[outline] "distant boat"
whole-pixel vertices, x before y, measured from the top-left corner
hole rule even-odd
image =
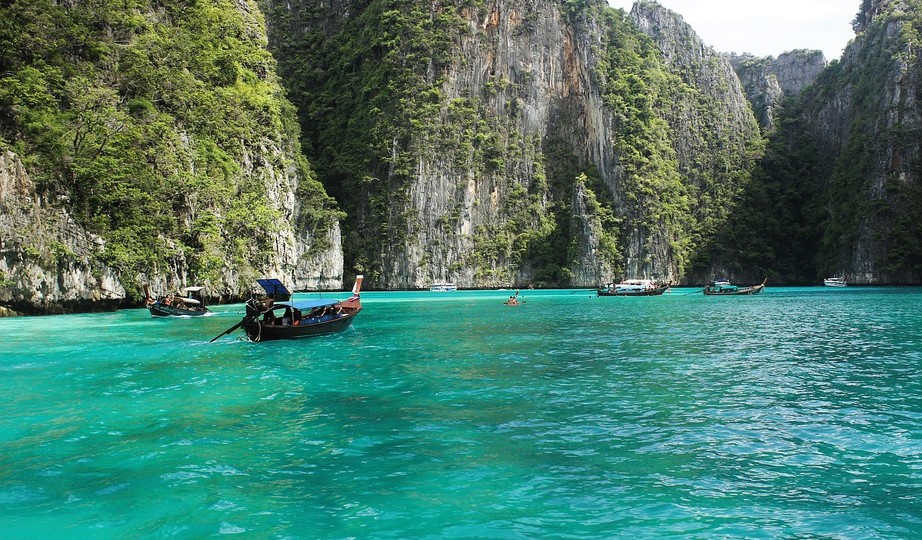
[[[837,277],[824,278],[824,286],[831,287],[847,287],[847,281],[843,278]]]
[[[656,296],[663,295],[671,286],[667,283],[663,283],[648,279],[628,279],[617,284],[611,283],[604,285],[597,290],[597,296]]]
[[[204,287],[198,286],[184,287],[180,293],[168,295],[155,300],[150,295],[149,290],[146,290],[147,296],[147,307],[151,315],[157,317],[163,317],[172,316],[176,317],[187,316],[203,316],[211,311],[206,307],[203,293]]]
[[[765,287],[767,277],[761,284],[747,287],[740,287],[732,284],[727,280],[716,280],[709,283],[703,290],[705,295],[713,295],[717,296],[722,295],[726,296],[733,295],[752,295],[760,293]]]
[[[212,342],[242,326],[249,340],[255,342],[285,339],[293,339],[342,332],[348,328],[357,314],[361,311],[360,292],[363,276],[359,274],[356,278],[350,299],[345,300],[317,299],[290,301],[291,293],[277,279],[257,280],[269,296],[264,300],[252,298],[246,302],[246,314],[240,322],[211,340]],[[275,297],[287,299],[276,302]]]
[[[449,292],[456,291],[457,289],[456,285],[452,283],[438,283],[430,285],[430,291],[435,292]]]

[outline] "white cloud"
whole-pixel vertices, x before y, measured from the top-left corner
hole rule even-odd
[[[828,60],[840,58],[842,50],[853,36],[851,23],[861,4],[861,0],[776,0],[772,2],[753,0],[658,0],[661,5],[679,14],[695,30],[705,43],[722,52],[751,53],[760,56],[776,56],[783,52],[801,48],[822,50]],[[611,6],[631,11],[633,0],[607,0]]]

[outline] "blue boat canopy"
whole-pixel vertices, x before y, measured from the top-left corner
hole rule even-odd
[[[265,278],[263,279],[256,279],[257,283],[261,286],[268,295],[273,298],[279,297],[290,298],[291,293],[280,280],[273,278]]]

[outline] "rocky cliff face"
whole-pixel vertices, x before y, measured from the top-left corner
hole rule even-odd
[[[124,275],[101,262],[105,244],[102,238],[89,232],[72,218],[65,209],[53,205],[41,198],[20,159],[11,151],[0,153],[0,304],[12,310],[9,314],[46,314],[114,310],[127,301],[123,280],[138,280],[155,292],[170,292],[196,282],[188,272],[189,263],[178,250],[169,267],[156,274]],[[278,277],[295,290],[337,290],[342,288],[343,270],[339,225],[331,228],[322,249],[310,249],[318,241],[307,231],[288,225],[275,237],[274,256],[264,262],[261,275]],[[252,170],[249,174],[263,174],[271,184],[272,201],[282,213],[286,223],[295,223],[298,211],[291,183],[294,177],[269,170]],[[210,298],[239,299],[253,287],[251,272],[242,273],[236,265],[226,265],[220,282],[208,283]]]
[[[706,257],[712,240],[729,218],[731,204],[743,191],[760,153],[761,136],[740,81],[728,57],[707,46],[679,14],[666,9],[654,2],[640,1],[633,6],[631,17],[641,31],[650,36],[658,48],[667,69],[682,80],[685,90],[674,96],[670,104],[663,103],[664,115],[673,133],[672,145],[675,149],[679,172],[687,184],[695,219],[686,234],[696,242],[699,259]],[[703,264],[698,264],[695,272],[671,276],[678,281],[704,282],[712,278],[727,261],[709,260]]]
[[[210,302],[240,300],[255,290],[255,277],[277,277],[295,290],[343,288],[343,254],[338,212],[301,154],[293,108],[285,99],[267,47],[263,16],[253,0],[205,4],[165,1],[139,15],[105,3],[6,3],[0,6],[0,17],[11,23],[0,30],[0,41],[9,46],[0,60],[3,82],[0,98],[0,305],[25,314],[99,310],[140,304],[145,286],[155,295],[167,294],[187,285],[204,285]],[[42,20],[26,36],[17,32],[37,18]],[[81,46],[59,48],[57,44],[77,39]]]
[[[784,98],[796,96],[806,87],[814,83],[827,64],[822,51],[810,50],[796,50],[780,54],[778,58],[768,57],[757,57],[750,55],[731,55],[730,60],[742,83],[753,110],[763,130],[770,131],[774,128],[777,112]]]
[[[419,109],[396,115],[390,124],[365,131],[389,130],[393,135],[371,144],[387,147],[370,160],[389,165],[347,171],[335,159],[319,172],[330,181],[354,184],[343,192],[357,239],[373,236],[379,241],[348,263],[366,264],[366,278],[373,287],[418,288],[449,279],[464,287],[528,286],[590,286],[626,275],[659,277],[678,281],[695,250],[703,250],[707,234],[725,218],[728,203],[752,167],[750,147],[760,136],[738,80],[727,60],[708,48],[680,18],[657,4],[642,2],[631,13],[631,23],[610,12],[603,16],[603,2],[572,10],[553,0],[495,0],[480,7],[456,8],[412,2],[404,8],[440,44],[452,40],[450,60],[438,56],[413,68],[439,109],[434,117],[416,118]],[[306,123],[338,129],[342,122],[328,119],[342,105],[323,99],[323,92],[341,91],[341,103],[352,104],[350,122],[359,123],[364,113],[356,108],[376,99],[373,88],[349,89],[381,74],[369,66],[388,62],[394,50],[408,49],[392,71],[408,67],[432,51],[407,37],[419,29],[411,24],[400,30],[399,16],[377,3],[335,3],[328,8],[294,2],[281,9],[269,7],[270,42],[279,53],[291,94],[306,96],[298,105],[314,114]],[[637,45],[639,27],[660,47],[660,58],[612,71],[624,40],[630,55],[647,54],[647,45]],[[285,55],[297,55],[296,42],[324,43],[332,51],[308,68],[285,61]],[[613,219],[586,214],[587,202],[596,199],[615,214]],[[638,85],[638,97],[618,94],[632,75]],[[454,20],[457,29],[445,33],[439,23]],[[401,131],[402,116],[414,116],[414,124]],[[413,102],[413,97],[397,96],[381,102]],[[574,182],[584,172],[591,178],[586,184]],[[321,147],[327,141],[308,141],[305,147]],[[369,112],[379,117],[385,104]],[[362,33],[363,44],[348,37]],[[385,185],[386,197],[373,190]],[[395,42],[390,32],[406,37]]]
[[[828,200],[825,205],[828,216],[824,245],[828,273],[840,273],[855,283],[918,283],[921,277],[918,265],[922,260],[922,249],[918,248],[922,233],[915,208],[922,202],[918,164],[922,154],[918,141],[922,139],[922,115],[918,95],[922,82],[922,59],[919,55],[919,10],[908,2],[888,0],[864,0],[856,23],[857,36],[848,46],[839,65],[820,84],[804,93],[802,114],[826,161]]]
[[[125,292],[116,273],[98,260],[104,244],[102,239],[88,232],[74,221],[64,209],[56,208],[40,199],[28,174],[19,158],[10,151],[0,152],[0,303],[16,312],[27,314],[110,310],[116,308],[124,297]]]
[[[432,281],[452,280],[465,287],[524,286],[535,282],[535,270],[527,261],[522,265],[505,249],[484,255],[492,236],[521,234],[521,227],[538,228],[553,196],[538,179],[545,174],[545,142],[560,139],[584,166],[594,164],[613,187],[618,184],[619,169],[613,143],[615,135],[610,114],[605,108],[592,72],[603,31],[593,19],[569,20],[554,1],[529,2],[500,0],[492,3],[487,11],[469,10],[466,14],[471,31],[461,37],[458,60],[445,70],[443,89],[447,101],[466,100],[477,104],[476,112],[497,136],[505,162],[495,170],[484,170],[461,153],[464,147],[421,154],[409,192],[409,209],[416,224],[406,241],[383,250],[385,287],[424,287]],[[586,249],[583,263],[574,268],[574,284],[589,285],[596,283],[612,270],[608,264],[594,258],[592,249]],[[581,245],[592,245],[592,228],[575,196],[566,212],[578,226],[575,235]],[[534,192],[538,209],[523,222],[516,222],[514,195]],[[455,123],[447,109],[440,115],[447,124]],[[489,259],[490,269],[484,268],[478,258]]]
[[[343,288],[343,258],[341,232],[338,222],[330,223],[324,238],[314,238],[311,227],[302,226],[304,209],[297,196],[299,185],[303,180],[302,171],[295,166],[297,150],[290,141],[268,140],[257,142],[243,152],[240,165],[240,175],[256,180],[262,187],[263,198],[259,207],[252,209],[254,215],[262,213],[276,216],[270,249],[255,260],[238,260],[235,264],[230,254],[235,239],[228,239],[227,243],[205,247],[212,255],[226,261],[221,267],[220,278],[200,283],[190,270],[191,262],[178,246],[166,267],[149,274],[120,276],[123,278],[141,281],[157,294],[165,294],[191,284],[202,284],[213,301],[237,301],[245,298],[252,292],[258,292],[254,279],[262,277],[273,277],[279,279],[293,290],[339,290]],[[196,213],[204,209],[189,207],[181,210],[177,219],[191,229]],[[214,208],[215,213],[223,212],[220,208]],[[162,239],[169,246],[169,239]]]

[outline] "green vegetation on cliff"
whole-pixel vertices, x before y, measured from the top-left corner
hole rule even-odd
[[[655,240],[665,240],[679,274],[683,271],[694,247],[691,234],[694,229],[689,189],[680,176],[671,128],[665,117],[671,101],[685,89],[679,78],[666,70],[653,43],[647,36],[640,34],[617,12],[609,11],[605,20],[609,39],[603,58],[598,67],[608,84],[602,89],[606,104],[613,112],[619,137],[616,146],[623,173],[622,197],[624,201],[623,220],[631,228],[639,229],[651,252]],[[665,276],[664,269],[656,269],[659,276]]]
[[[887,283],[914,283],[922,279],[922,186],[922,129],[917,89],[921,75],[916,51],[922,50],[922,0],[902,2],[903,8],[887,7],[869,19],[871,1],[865,1],[854,23],[862,32],[842,60],[831,63],[812,86],[795,99],[788,100],[779,114],[777,130],[771,134],[769,150],[727,237],[727,244],[746,246],[734,264],[763,272],[773,280],[791,283],[813,283],[827,275],[845,273],[857,281],[870,280]]]
[[[283,3],[261,2],[270,22],[269,35],[292,101],[297,105],[303,130],[302,145],[323,178],[327,191],[339,200],[347,214],[343,246],[348,266],[366,274],[373,284],[381,274],[380,250],[403,242],[414,227],[406,199],[420,154],[433,148],[420,146],[420,139],[427,145],[438,145],[439,116],[443,106],[471,108],[475,103],[446,103],[441,91],[440,73],[453,57],[455,36],[464,29],[461,14],[470,4],[434,6],[428,1],[376,0],[350,6],[351,17],[344,17],[327,7],[298,4],[293,9]]]
[[[275,76],[275,62],[266,47],[264,23],[256,6],[229,1],[164,0],[152,3],[140,0],[58,2],[51,0],[17,0],[0,4],[0,136],[0,145],[13,150],[23,159],[45,198],[65,206],[80,223],[107,240],[103,259],[120,271],[130,295],[139,296],[135,276],[179,272],[196,280],[220,283],[222,271],[245,272],[260,255],[272,251],[280,216],[268,210],[271,184],[264,170],[282,175],[294,170],[301,179],[298,194],[303,211],[301,220],[319,240],[339,214],[304,159],[298,157],[299,128],[293,110]]]
[[[726,221],[730,205],[748,179],[754,152],[740,159],[739,144],[721,131],[716,105],[665,68],[653,43],[629,23],[623,11],[608,9],[599,1],[566,1],[555,4],[561,16],[576,28],[592,31],[590,19],[603,25],[605,41],[594,68],[605,103],[614,118],[621,175],[618,182],[603,178],[588,160],[578,134],[586,126],[578,105],[555,102],[552,123],[541,139],[522,132],[522,106],[530,99],[528,72],[515,80],[507,65],[487,74],[482,88],[465,89],[472,94],[447,97],[444,88],[460,86],[453,78],[490,54],[492,30],[501,16],[480,1],[435,6],[423,1],[376,0],[349,3],[348,15],[317,5],[261,2],[269,22],[270,47],[276,53],[289,96],[299,108],[304,147],[330,191],[347,210],[344,245],[347,263],[377,280],[383,271],[382,254],[413,241],[419,225],[409,197],[421,163],[438,163],[439,173],[493,186],[498,196],[492,217],[471,231],[472,250],[453,267],[470,269],[479,286],[508,283],[522,272],[537,286],[569,286],[580,240],[573,226],[575,189],[582,183],[602,217],[601,242],[592,249],[615,270],[623,265],[621,245],[640,236],[648,253],[659,249],[679,273],[701,255],[713,233]],[[700,159],[691,170],[682,170],[676,154],[676,129],[670,122],[685,112],[675,109],[677,103],[702,119]],[[508,29],[526,40],[547,6],[541,5]],[[459,211],[438,218],[447,233],[460,230]],[[464,184],[446,197],[463,200]],[[671,269],[646,267],[663,276]]]
[[[866,24],[863,39],[855,57],[848,65],[838,65],[804,101],[814,112],[823,106],[817,101],[847,87],[852,95],[846,146],[836,158],[828,186],[827,217],[821,248],[823,264],[821,272],[850,267],[854,261],[862,261],[864,268],[874,268],[877,278],[887,282],[918,282],[922,278],[922,130],[919,88],[922,81],[919,52],[922,48],[922,0],[906,0],[898,4],[886,5],[870,22],[857,20],[856,24]]]

